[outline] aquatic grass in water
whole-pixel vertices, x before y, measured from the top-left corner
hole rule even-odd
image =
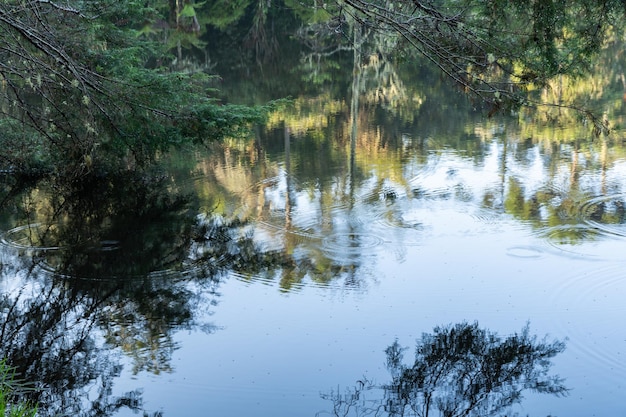
[[[35,417],[37,414],[37,407],[23,401],[13,402],[12,398],[19,394],[32,389],[25,381],[16,378],[15,369],[8,365],[5,360],[0,360],[0,416],[5,417]]]

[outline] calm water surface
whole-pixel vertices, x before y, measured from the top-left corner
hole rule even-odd
[[[566,341],[566,350],[553,359],[552,373],[562,376],[571,393],[564,397],[528,393],[514,412],[534,416],[617,416],[626,414],[626,331],[622,325],[626,312],[626,157],[619,133],[607,139],[554,127],[530,136],[518,119],[485,119],[466,99],[449,89],[446,102],[430,97],[421,80],[416,87],[403,87],[406,100],[402,106],[375,97],[374,88],[347,83],[330,95],[292,92],[294,104],[276,113],[250,139],[173,155],[157,193],[126,187],[112,181],[85,187],[100,197],[75,189],[66,192],[50,185],[24,186],[14,196],[6,186],[0,285],[4,294],[3,349],[31,375],[46,381],[53,410],[67,410],[71,401],[79,402],[82,414],[128,416],[144,412],[150,415],[291,416],[342,415],[328,396],[348,393],[365,380],[380,385],[390,382],[384,350],[395,341],[409,348],[405,357],[410,360],[417,339],[437,326],[473,321],[502,336],[518,332],[529,322],[531,334]],[[381,389],[365,390],[346,415],[366,415],[367,407],[383,399]],[[279,263],[244,255],[253,248],[279,255]],[[248,246],[229,240],[214,244],[224,233],[247,239]],[[42,325],[41,330],[11,315],[14,310]],[[29,325],[42,334],[40,345],[28,338]],[[258,269],[237,264],[254,258]],[[219,227],[241,219],[225,232]],[[20,354],[30,342],[39,346]]]

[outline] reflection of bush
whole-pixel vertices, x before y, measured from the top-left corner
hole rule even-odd
[[[66,415],[79,416],[96,415],[95,411],[100,410],[103,416],[110,415],[124,406],[139,411],[141,400],[137,392],[129,392],[114,398],[111,390],[113,379],[121,373],[121,367],[107,349],[103,349],[97,342],[97,319],[105,307],[106,298],[91,297],[87,294],[72,289],[71,283],[51,280],[34,272],[34,267],[24,264],[25,270],[17,271],[16,277],[23,276],[22,283],[15,279],[16,290],[6,292],[0,299],[0,356],[5,357],[14,366],[18,376],[32,382],[36,389],[21,394],[40,405],[38,416]]]
[[[222,271],[230,269],[244,273],[252,274],[287,264],[290,260],[280,251],[265,251],[255,241],[251,231],[247,230],[245,222],[235,219],[227,221],[220,216],[210,216],[199,219],[192,234],[193,242],[191,246],[189,257],[193,266],[213,275]]]
[[[435,328],[433,334],[423,334],[417,345],[414,363],[408,366],[402,363],[404,349],[396,341],[386,349],[387,365],[393,381],[378,388],[367,381],[359,381],[358,387],[344,395],[334,394],[324,397],[334,401],[334,415],[341,415],[352,409],[360,409],[363,413],[356,415],[399,416],[409,415],[426,416],[434,414],[449,417],[472,416],[495,416],[507,411],[513,405],[520,403],[524,390],[564,396],[568,391],[560,377],[549,375],[552,358],[565,349],[564,343],[559,341],[547,342],[530,335],[528,326],[524,327],[521,333],[502,338],[492,332],[479,328],[477,324],[460,323],[455,325]],[[384,394],[383,400],[364,401],[362,391],[380,388]]]
[[[27,232],[9,234],[20,241],[10,242],[1,252],[0,284],[10,281],[12,285],[0,293],[0,357],[6,357],[21,376],[34,383],[38,390],[26,394],[40,405],[39,415],[108,416],[123,408],[142,412],[141,393],[132,390],[117,397],[112,395],[112,385],[123,370],[115,351],[128,355],[132,361],[132,372],[148,371],[156,374],[172,371],[171,357],[177,346],[172,337],[173,330],[184,328],[212,332],[218,328],[201,317],[210,315],[221,279],[232,269],[245,273],[271,269],[282,261],[281,254],[262,251],[242,222],[198,219],[195,209],[199,204],[190,196],[182,196],[170,187],[167,177],[159,176],[92,177],[69,184],[47,183],[31,184],[20,190],[17,184],[6,195],[5,205],[12,207],[16,217],[10,223],[27,224]]]

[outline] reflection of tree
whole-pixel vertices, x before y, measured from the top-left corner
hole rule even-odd
[[[282,259],[278,254],[260,250],[243,224],[221,221],[210,216],[198,217],[193,198],[181,196],[171,190],[165,176],[151,180],[127,175],[123,178],[90,178],[87,182],[68,184],[38,184],[26,190],[9,192],[5,204],[18,218],[11,221],[27,224],[5,232],[0,287],[3,295],[0,301],[0,357],[6,357],[24,379],[35,382],[39,390],[31,394],[40,405],[40,415],[107,416],[124,407],[139,411],[142,407],[140,393],[132,391],[115,397],[112,393],[113,382],[123,369],[115,353],[120,351],[132,358],[133,372],[146,371],[156,373],[171,371],[171,354],[176,348],[172,333],[179,329],[199,328],[211,332],[217,328],[203,317],[210,313],[217,297],[216,290],[224,273],[232,269],[245,273],[259,273],[272,270]]]
[[[559,376],[549,375],[551,359],[565,349],[564,343],[559,341],[547,342],[530,335],[528,325],[518,334],[502,338],[492,332],[479,328],[477,324],[460,323],[455,325],[435,328],[433,334],[423,334],[417,346],[414,364],[407,366],[402,363],[404,349],[396,341],[386,349],[387,365],[393,380],[388,384],[377,387],[367,381],[359,381],[358,386],[344,394],[333,393],[324,397],[334,402],[334,415],[419,416],[439,415],[444,417],[477,416],[506,416],[513,405],[521,403],[523,391],[532,391],[560,396],[568,393]],[[365,390],[382,389],[384,398],[377,400],[365,400]]]
[[[476,106],[438,76],[436,70],[423,63],[392,58],[389,53],[392,41],[359,26],[347,16],[344,22],[331,22],[328,13],[314,18],[304,11],[315,12],[303,4],[303,35],[307,45],[299,50],[311,63],[320,62],[329,69],[322,75],[320,66],[309,70],[323,82],[301,86],[301,77],[307,74],[307,64],[290,74],[273,74],[237,81],[238,87],[255,93],[278,81],[296,96],[291,104],[273,112],[266,127],[258,129],[254,142],[227,144],[222,155],[212,155],[203,168],[207,177],[216,178],[215,184],[206,180],[207,196],[221,195],[247,217],[268,225],[272,243],[282,244],[288,254],[302,255],[281,281],[285,290],[309,277],[316,282],[328,282],[341,276],[341,266],[320,249],[322,239],[329,236],[367,231],[336,226],[352,224],[348,207],[356,201],[356,208],[376,209],[378,218],[410,229],[415,223],[403,223],[402,213],[412,198],[428,199],[430,171],[454,153],[453,162],[475,171],[480,170],[495,152],[500,153],[500,177],[498,182],[483,184],[489,189],[481,190],[460,175],[448,179],[438,195],[463,199],[467,203],[477,194],[481,211],[510,215],[536,229],[550,228],[551,237],[577,242],[594,235],[581,225],[580,206],[592,196],[620,192],[618,183],[606,182],[607,172],[624,153],[619,138],[602,138],[593,142],[585,140],[589,132],[578,123],[555,129],[553,125],[540,127],[525,111],[513,115],[520,123],[503,123],[502,119],[479,120]],[[606,69],[598,63],[598,74],[568,93],[567,101],[590,96],[584,92],[594,91],[594,106],[610,108],[614,121],[618,111],[615,96],[621,98],[623,85],[616,86],[608,70],[621,68],[622,56],[612,52],[602,59],[610,64]],[[341,40],[335,38],[332,23],[342,23],[344,30]],[[280,62],[287,62],[299,54],[290,49]],[[537,177],[526,174],[536,167],[542,171]],[[597,184],[589,184],[598,171],[602,177]],[[285,128],[290,132],[290,142],[285,142]],[[613,214],[613,223],[619,214],[616,207]]]
[[[403,82],[395,66],[376,49],[384,46],[366,46],[362,40],[368,33],[355,30],[353,42],[365,49],[353,49],[351,82],[341,94],[350,100],[333,99],[332,87],[320,87],[320,93],[313,97],[299,96],[291,105],[271,113],[266,129],[259,129],[254,144],[228,143],[220,154],[214,153],[202,166],[203,174],[217,181],[206,181],[204,195],[224,195],[223,201],[236,200],[237,212],[253,218],[259,223],[272,225],[267,231],[273,244],[282,244],[282,248],[292,259],[291,267],[282,270],[281,287],[286,290],[306,279],[323,284],[343,278],[348,282],[355,282],[354,274],[362,259],[358,237],[371,231],[354,221],[362,202],[371,207],[379,206],[381,198],[387,200],[385,218],[397,223],[398,211],[391,202],[392,196],[411,194],[411,188],[405,165],[409,159],[427,163],[430,150],[425,144],[429,124],[421,123],[434,117],[426,106],[414,107],[421,102],[419,91],[426,86],[434,91],[431,74],[421,77],[417,87]],[[454,125],[452,135],[438,131],[434,148],[444,148],[448,142],[453,140],[470,149],[477,159],[486,153],[486,147],[466,130],[462,123],[456,124],[446,119],[445,130]],[[325,238],[338,236],[349,255],[339,260],[323,248]],[[417,131],[415,139],[405,132]],[[356,237],[347,242],[347,235]],[[340,61],[346,57],[336,57]]]
[[[529,139],[525,141],[505,141],[502,150],[501,160],[502,168],[501,178],[502,206],[505,212],[537,229],[548,229],[551,239],[561,243],[577,243],[594,237],[597,232],[587,227],[581,227],[586,221],[593,221],[605,224],[621,224],[625,221],[620,213],[622,183],[606,181],[615,162],[621,158],[622,149],[615,147],[610,148],[609,141],[603,137],[598,143],[587,143],[575,142],[571,145],[553,146],[542,151],[540,160],[535,152],[538,145]],[[542,178],[539,185],[533,183],[534,178],[508,172],[506,168],[517,169],[517,164],[529,170],[531,166],[540,167],[545,173],[546,178]],[[490,190],[484,197],[484,204],[493,208],[495,190]],[[606,196],[606,201],[596,201],[597,196]]]
[[[38,390],[32,392],[35,401],[40,404],[39,415],[72,415],[76,416],[111,415],[118,409],[125,407],[135,410],[141,409],[139,392],[129,392],[114,398],[111,393],[113,379],[120,374],[121,368],[110,353],[96,344],[97,338],[93,333],[97,327],[97,315],[99,300],[64,290],[63,285],[39,278],[35,274],[27,273],[22,289],[12,292],[5,292],[0,302],[1,319],[0,340],[0,352],[16,369],[20,376],[29,381],[35,382]],[[90,397],[84,389],[91,386],[97,389],[97,398]]]

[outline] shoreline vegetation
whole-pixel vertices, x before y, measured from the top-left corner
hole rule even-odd
[[[25,381],[18,379],[14,368],[7,364],[6,359],[0,360],[0,416],[5,417],[36,417],[38,409],[37,406],[29,402],[18,399],[19,394],[27,390],[33,390]]]

